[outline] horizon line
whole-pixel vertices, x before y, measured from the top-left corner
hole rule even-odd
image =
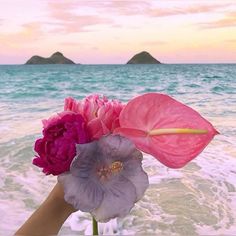
[[[92,64],[87,63],[83,64],[84,63],[66,64],[25,64],[27,63],[21,64],[0,64],[0,66],[23,66],[21,65],[30,66],[43,66],[62,65],[75,66],[92,65],[128,65],[132,66],[139,65],[186,65],[205,64],[236,64],[236,62],[192,62],[190,63],[186,62],[164,63],[160,62],[162,63],[152,64],[139,64],[115,63],[90,63]]]

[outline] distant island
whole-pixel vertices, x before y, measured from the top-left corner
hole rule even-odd
[[[51,55],[51,56],[47,58],[36,55],[31,57],[25,64],[27,65],[31,65],[50,64],[76,64],[71,60],[67,58],[60,52],[56,52]],[[126,64],[161,64],[161,62],[156,59],[149,53],[145,51],[143,51],[133,56]]]
[[[128,64],[161,64],[161,62],[154,58],[152,55],[145,51],[142,52],[137,54],[132,57],[127,63]]]
[[[55,53],[50,56],[52,57],[46,58],[39,56],[36,55],[31,57],[25,64],[29,65],[44,64],[76,64],[73,61],[65,57],[64,56],[61,52],[55,52]]]

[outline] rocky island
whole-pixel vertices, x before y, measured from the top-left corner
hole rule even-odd
[[[132,57],[127,63],[128,64],[161,64],[161,62],[156,59],[149,53],[145,51],[142,52],[137,54]]]
[[[29,65],[44,64],[76,64],[73,61],[65,57],[64,56],[61,52],[55,52],[55,53],[50,56],[52,57],[46,58],[39,56],[32,56],[25,64]]]

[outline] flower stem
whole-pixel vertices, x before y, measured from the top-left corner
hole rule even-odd
[[[94,217],[92,218],[93,224],[93,235],[98,235],[98,224]]]

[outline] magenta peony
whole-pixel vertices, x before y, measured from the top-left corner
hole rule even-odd
[[[79,114],[74,113],[70,112],[63,112],[47,120],[43,120],[43,138],[38,139],[35,143],[34,149],[38,154],[33,161],[33,164],[39,167],[43,168],[43,172],[46,174],[58,175],[69,170],[72,161],[76,154],[76,144],[82,144],[88,142],[88,140],[84,118]]]
[[[90,95],[83,100],[78,102],[74,99],[69,97],[65,99],[65,103],[64,110],[69,111],[75,112],[81,114],[84,118],[87,124],[89,136],[91,140],[98,139],[102,136],[108,134],[112,133],[114,130],[120,126],[119,121],[119,117],[120,113],[124,106],[122,103],[116,100],[109,101],[105,96],[94,95]]]

